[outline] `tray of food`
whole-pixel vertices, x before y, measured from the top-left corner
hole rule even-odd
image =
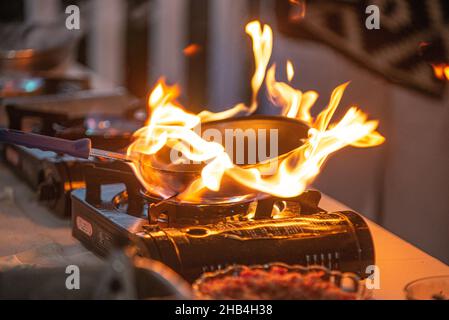
[[[218,271],[205,273],[193,283],[193,289],[196,299],[231,300],[237,299],[242,300],[362,300],[370,298],[370,294],[365,285],[363,280],[353,273],[344,273],[337,271],[333,271],[321,266],[312,266],[306,267],[298,265],[289,265],[281,263],[270,263],[272,264],[250,266],[236,265]]]

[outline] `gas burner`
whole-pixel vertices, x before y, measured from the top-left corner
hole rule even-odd
[[[145,193],[133,172],[90,166],[85,168],[86,187],[72,192],[72,228],[73,236],[95,253],[105,256],[118,246],[133,244],[138,248],[140,254],[162,262],[169,266],[189,281],[196,279],[201,273],[222,268],[232,264],[262,264],[275,261],[292,264],[311,265],[320,264],[332,269],[358,273],[362,277],[367,266],[374,263],[374,250],[370,232],[362,217],[352,211],[336,212],[326,212],[319,208],[320,193],[316,191],[306,191],[300,196],[292,199],[266,198],[227,204],[203,205],[177,202],[174,198],[163,200]]]
[[[215,203],[191,203],[180,201],[174,196],[167,199],[162,199],[150,194],[142,188],[139,193],[143,197],[147,210],[146,216],[149,218],[149,222],[157,224],[163,227],[180,227],[209,224],[222,222],[255,220],[276,217],[285,217],[292,213],[290,209],[295,208],[295,214],[300,213],[307,213],[319,211],[318,204],[320,197],[319,191],[309,191],[304,193],[300,196],[286,200],[284,199],[266,195],[257,197],[241,197],[238,200],[234,198],[226,202],[223,201]]]
[[[253,201],[251,200],[244,200],[237,202],[214,204],[197,204],[185,203],[177,201],[175,197],[167,199],[161,199],[150,194],[141,188],[140,193],[146,204],[147,214],[150,223],[154,223],[163,227],[188,226],[217,223],[223,221],[228,221],[233,219],[237,220],[242,218],[248,214],[249,208]]]

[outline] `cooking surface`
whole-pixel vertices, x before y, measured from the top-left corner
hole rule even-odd
[[[37,202],[36,194],[14,176],[12,172],[0,164],[0,174],[3,178],[4,183],[0,188],[0,268],[22,264],[41,266],[56,264],[66,265],[71,264],[81,265],[100,262],[99,258],[85,248],[71,236],[70,221],[58,218]],[[380,290],[375,290],[374,297],[381,299],[404,299],[403,288],[408,282],[426,276],[449,274],[449,267],[441,262],[368,220],[374,240],[376,252],[376,262],[380,269]],[[323,194],[320,206],[328,211],[345,210],[345,206]]]

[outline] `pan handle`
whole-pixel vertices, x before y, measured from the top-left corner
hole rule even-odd
[[[91,147],[91,141],[87,138],[76,140],[70,140],[24,132],[19,130],[5,129],[0,128],[0,142],[1,142],[19,145],[31,148],[35,148],[46,151],[52,151],[58,153],[63,153],[80,158],[89,158]]]

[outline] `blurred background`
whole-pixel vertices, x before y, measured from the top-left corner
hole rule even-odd
[[[313,186],[354,209],[434,256],[449,264],[449,102],[447,86],[449,70],[443,71],[449,60],[449,3],[444,0],[379,0],[375,1],[337,0],[103,0],[69,1],[65,0],[19,0],[0,2],[0,22],[3,26],[51,23],[55,39],[60,31],[74,36],[67,64],[78,64],[92,71],[97,76],[139,98],[145,98],[155,81],[164,75],[169,83],[178,83],[182,89],[181,101],[192,113],[207,109],[215,111],[223,110],[241,101],[249,101],[253,61],[250,38],[244,32],[245,24],[255,19],[272,26],[274,34],[273,61],[279,66],[277,78],[285,81],[284,66],[288,58],[292,61],[296,71],[292,84],[302,90],[316,90],[321,95],[312,112],[316,113],[325,107],[333,89],[344,82],[351,81],[340,108],[341,114],[351,105],[358,105],[373,119],[380,119],[380,131],[388,140],[380,147],[365,149],[348,148],[332,156]],[[81,9],[80,30],[67,31],[65,8],[73,3]],[[365,23],[368,15],[365,10],[372,3],[380,8],[380,29],[368,30]],[[280,111],[272,106],[261,91],[259,113],[274,114]],[[38,37],[30,45],[41,46],[51,39]]]

